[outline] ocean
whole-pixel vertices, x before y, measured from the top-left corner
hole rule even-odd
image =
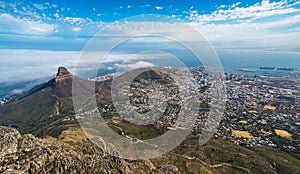
[[[300,53],[288,52],[263,51],[251,50],[229,50],[222,49],[220,50],[215,50],[218,56],[225,73],[240,74],[255,76],[282,77],[294,77],[300,74]],[[183,66],[188,67],[203,66],[203,64],[193,55],[189,53],[186,52],[182,53],[177,53],[177,59],[164,57],[164,59],[146,59],[142,61],[149,62],[157,66]],[[103,67],[112,67],[112,69],[108,70],[102,68],[98,73],[98,75],[103,75],[117,71],[118,67],[114,67],[114,63],[112,62],[103,64]],[[259,68],[261,67],[273,67],[274,69]],[[131,64],[138,62],[136,61],[132,61]],[[117,63],[122,64],[122,61]],[[177,60],[181,61],[179,64]],[[291,68],[288,70],[285,68]],[[282,68],[286,70],[282,70]]]
[[[265,51],[239,50],[241,51],[225,50],[218,50],[217,52],[224,68],[225,68],[225,72],[238,74],[255,75],[263,76],[278,77],[288,77],[295,74],[300,74],[300,53],[285,52]],[[268,69],[261,69],[258,67],[276,67],[272,70]],[[294,70],[279,70],[275,68],[291,68]]]

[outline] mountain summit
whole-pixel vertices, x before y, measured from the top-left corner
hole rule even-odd
[[[72,78],[72,76],[68,70],[66,70],[68,69],[64,67],[60,67],[59,66],[58,71],[55,78],[55,82],[58,83],[66,79]]]
[[[67,69],[68,68],[63,67],[59,67],[58,70],[58,71],[54,80],[55,84],[54,83],[55,94],[60,98],[71,97],[72,95],[72,81],[74,77],[73,76]]]

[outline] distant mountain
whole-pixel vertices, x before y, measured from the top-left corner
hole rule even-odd
[[[60,67],[57,74],[55,78],[50,80],[46,83],[36,86],[30,90],[18,95],[15,95],[14,100],[0,107],[0,121],[1,125],[3,125],[17,128],[21,133],[29,133],[33,134],[37,136],[44,136],[48,134],[50,135],[57,136],[55,132],[58,129],[67,129],[65,128],[61,128],[61,121],[67,116],[64,112],[72,112],[72,101],[67,98],[71,96],[71,92],[72,80],[73,76],[68,72],[66,68]],[[53,131],[51,128],[57,129]]]
[[[55,78],[52,79],[45,83],[36,86],[29,90],[18,95],[14,95],[12,100],[6,104],[0,107],[0,124],[6,126],[17,128],[22,134],[26,133],[30,133],[36,136],[43,137],[48,135],[53,136],[59,136],[62,131],[67,129],[73,126],[78,126],[78,124],[74,117],[74,114],[72,100],[72,82],[75,78],[82,82],[83,87],[90,87],[90,83],[73,76],[67,69],[63,67],[59,67]],[[63,121],[67,117],[70,121]]]
[[[76,85],[80,85],[80,89],[85,90],[87,89],[94,90],[97,95],[97,100],[99,104],[105,104],[111,101],[110,90],[111,80],[107,80],[93,83],[89,81],[80,79],[74,76],[64,67],[59,67],[55,78],[52,79],[45,83],[36,86],[29,90],[17,95],[13,95],[13,100],[2,106],[0,106],[0,124],[6,126],[17,128],[22,134],[29,133],[39,137],[43,137],[48,135],[53,136],[58,136],[62,131],[74,126],[79,126],[74,116],[74,112],[72,100],[72,83],[75,78],[76,80]],[[142,74],[143,78],[166,78],[158,72],[151,71]],[[67,117],[69,121],[62,121]]]

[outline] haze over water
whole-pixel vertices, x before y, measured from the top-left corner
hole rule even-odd
[[[300,53],[296,52],[282,52],[270,51],[248,50],[242,50],[218,49],[216,51],[224,68],[224,72],[238,74],[244,74],[253,76],[256,75],[262,75],[274,77],[287,77],[291,73],[300,73],[299,69],[300,67]],[[7,59],[0,59],[0,68],[2,72],[6,67],[13,63],[16,70],[7,71],[4,75],[12,78],[16,77],[17,81],[8,79],[6,83],[3,76],[3,81],[1,84],[0,98],[27,90],[38,84],[45,82],[54,76],[58,68],[59,58],[49,56],[45,57],[41,62],[41,58],[31,61],[37,61],[33,64],[30,64],[26,61],[19,61],[19,57]],[[191,56],[181,55],[185,58],[183,61],[187,67],[202,66],[202,64],[194,58],[189,57]],[[144,61],[160,66],[168,66],[172,60],[159,60],[145,59]],[[69,56],[67,63],[64,61],[62,65],[67,67],[70,70],[71,74],[75,66],[70,62],[75,62],[75,58],[76,54],[72,53],[73,56]],[[286,68],[288,67],[298,69],[293,71],[273,70],[263,70],[258,68],[261,66]],[[114,72],[116,68],[103,71],[98,75],[102,75]],[[27,70],[32,72],[22,73],[18,70],[25,66]],[[252,72],[240,71],[240,69],[249,69],[257,72]],[[39,72],[43,69],[43,75],[40,74],[42,73],[34,72],[39,65]],[[106,66],[114,66],[115,62],[108,62]],[[67,53],[62,53],[65,58]],[[37,74],[36,78],[33,74]],[[40,63],[38,63],[40,59]]]

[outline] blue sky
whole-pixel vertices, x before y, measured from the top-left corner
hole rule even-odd
[[[25,85],[27,89],[35,84],[50,78],[56,71],[58,66],[65,66],[72,70],[83,49],[92,37],[100,30],[119,21],[132,16],[146,14],[168,15],[170,19],[180,20],[195,28],[208,40],[216,50],[233,50],[230,54],[234,55],[241,50],[271,51],[280,52],[293,52],[293,55],[300,55],[300,0],[222,0],[149,0],[100,0],[71,1],[67,0],[31,1],[0,1],[0,86],[7,86],[8,95],[24,89],[22,88],[9,87],[24,81],[31,85]],[[119,55],[114,57],[115,62],[130,57],[129,48],[125,48]],[[137,25],[147,25],[141,21],[136,21],[128,32],[135,30]],[[248,58],[259,56],[253,52],[249,52]],[[135,65],[146,64],[148,62],[139,62]],[[105,38],[113,41],[113,36]],[[158,26],[157,31],[163,29]],[[186,36],[186,39],[191,39],[192,37]],[[283,55],[283,59],[288,58]]]
[[[137,0],[123,1],[119,0],[105,1],[94,0],[76,1],[59,0],[51,1],[41,1],[0,1],[0,48],[13,49],[81,50],[89,39],[96,33],[105,26],[114,22],[131,16],[145,14],[156,14],[167,15],[174,19],[177,18],[194,26],[217,47],[249,49],[261,49],[283,51],[300,51],[299,47],[300,43],[293,38],[300,37],[300,4],[298,0],[279,0],[275,1],[263,0],[233,1],[229,0],[223,1],[216,0],[204,1],[189,0],[181,1],[161,0],[153,1]]]

